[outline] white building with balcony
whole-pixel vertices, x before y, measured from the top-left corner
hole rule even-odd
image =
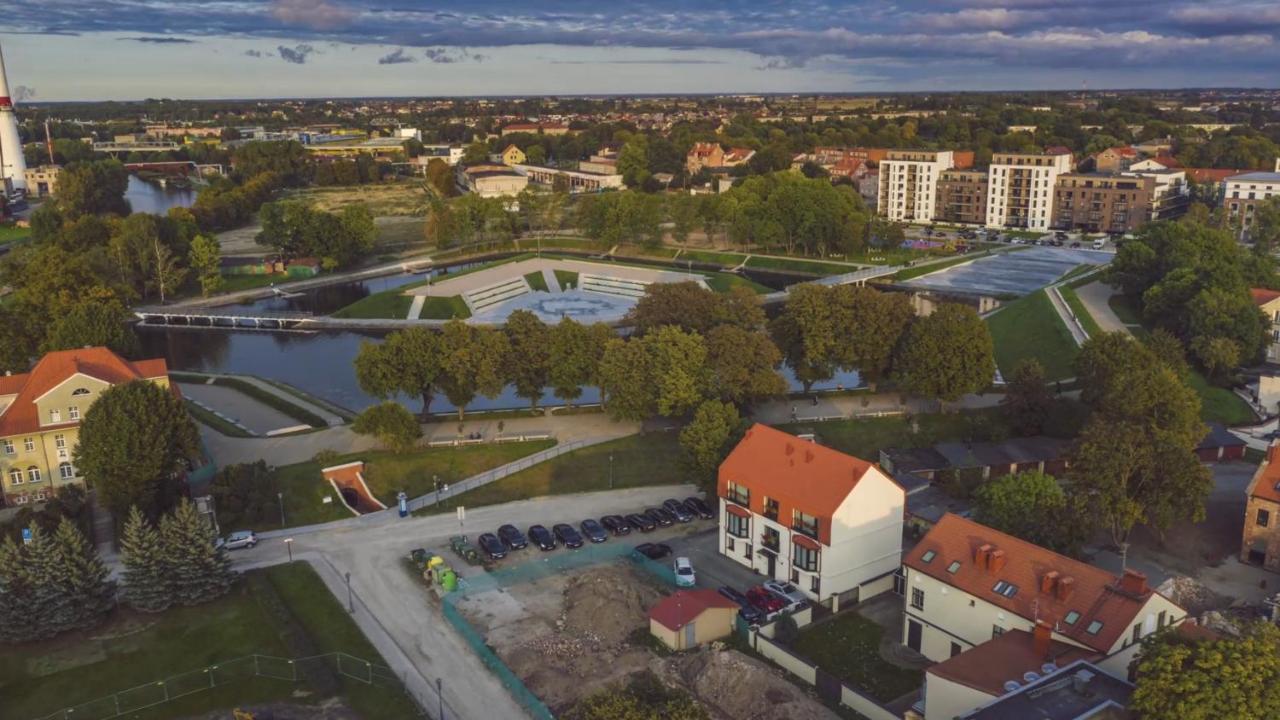
[[[988,189],[986,226],[992,228],[1024,228],[1030,230],[1048,230],[1053,223],[1054,194],[1058,175],[1072,171],[1072,155],[1066,151],[1043,153],[995,153],[988,171]]]

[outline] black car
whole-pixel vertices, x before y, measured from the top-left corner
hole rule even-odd
[[[479,536],[477,541],[481,549],[492,559],[500,559],[506,556],[507,552],[507,547],[494,533],[484,533]]]
[[[671,514],[660,508],[648,508],[642,514],[651,520],[655,525],[664,527],[674,525],[675,519]]]
[[[684,504],[686,509],[690,512],[704,519],[714,519],[715,513],[705,501],[697,497],[690,497],[685,499]]]
[[[740,606],[739,615],[747,622],[753,625],[757,625],[763,622],[765,618],[763,613],[749,602],[745,595],[736,589],[726,586],[718,588],[718,593],[736,603]]]
[[[517,550],[526,548],[528,544],[526,537],[513,525],[508,524],[500,527],[497,532],[498,537],[506,546],[512,550]]]
[[[604,543],[608,538],[608,534],[599,521],[589,518],[580,523],[580,528],[583,535],[592,543]]]
[[[663,504],[663,509],[672,514],[676,520],[682,523],[686,523],[692,521],[696,516],[687,510],[682,502],[673,498],[666,500]]]
[[[625,517],[617,515],[606,515],[601,520],[603,527],[616,536],[620,536],[629,534],[632,528]]]
[[[657,523],[644,514],[633,513],[627,515],[625,519],[631,527],[642,532],[648,532],[652,531],[657,527]]]
[[[528,535],[530,540],[540,549],[544,551],[554,550],[556,547],[556,539],[548,529],[541,525],[534,525],[529,528]]]
[[[556,538],[568,548],[578,548],[583,546],[584,542],[582,535],[569,524],[561,523],[553,526],[552,530]]]
[[[671,548],[665,544],[643,543],[635,547],[635,551],[652,560],[658,560],[668,556],[672,553]]]

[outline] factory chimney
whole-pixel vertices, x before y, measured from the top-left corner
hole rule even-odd
[[[0,178],[9,189],[25,191],[27,187],[25,175],[26,167],[16,114],[12,103],[8,81],[5,71],[2,51],[0,51]]]

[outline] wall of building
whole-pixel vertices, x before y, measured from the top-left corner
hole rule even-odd
[[[925,676],[925,720],[952,720],[961,714],[992,700],[995,696],[927,672]]]
[[[877,205],[877,212],[890,220],[906,222],[930,222],[934,219],[937,185],[941,172],[952,166],[953,158],[949,151],[928,152],[916,151],[891,151],[879,166],[879,197]]]

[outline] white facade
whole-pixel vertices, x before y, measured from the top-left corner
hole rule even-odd
[[[930,222],[934,219],[937,185],[941,173],[954,165],[953,153],[949,151],[894,151],[889,152],[884,160],[879,162],[879,183],[877,212],[890,220],[904,222]]]
[[[463,147],[457,145],[437,144],[424,145],[424,153],[418,157],[429,160],[438,158],[445,161],[448,165],[453,166],[457,165],[461,160],[465,151]]]
[[[1257,206],[1272,198],[1280,196],[1280,172],[1252,172],[1230,177],[1223,181],[1223,206],[1226,208],[1229,220],[1239,227],[1240,231],[1246,235],[1252,225]]]
[[[406,128],[402,127],[396,129],[395,137],[403,139],[413,139],[419,141],[422,139],[421,132],[418,128]]]
[[[1035,230],[1048,230],[1052,224],[1054,191],[1058,175],[1071,170],[1071,154],[1052,155],[997,153],[993,158],[988,174],[987,227],[994,228],[1014,227]]]

